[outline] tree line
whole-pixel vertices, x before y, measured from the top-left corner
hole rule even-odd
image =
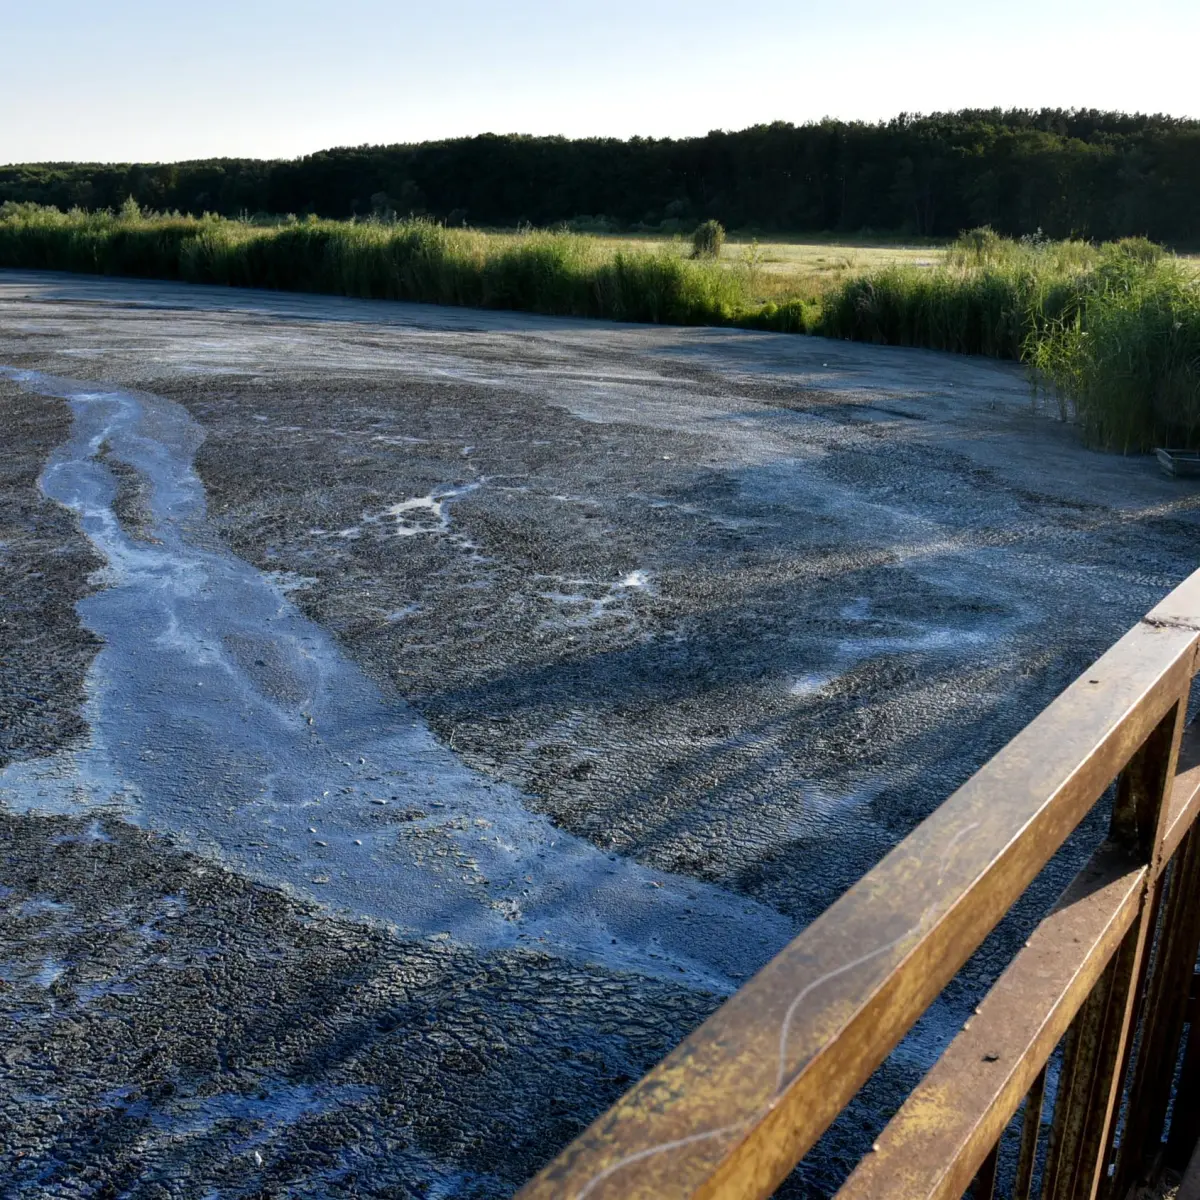
[[[876,124],[827,120],[797,126],[782,122],[685,139],[575,139],[491,134],[428,143],[329,149],[295,160],[217,159],[166,164],[28,164],[0,167],[0,200],[89,209],[117,208],[131,196],[144,209],[227,215],[309,214],[335,218],[424,215],[446,223],[493,227],[574,223],[578,228],[683,231],[710,217],[733,229],[784,232],[880,233],[943,238],[983,224],[1010,235],[1112,239],[1136,234],[1185,248],[1200,244],[1200,121],[1160,116],[1085,110],[970,110],[953,113],[900,117]]]

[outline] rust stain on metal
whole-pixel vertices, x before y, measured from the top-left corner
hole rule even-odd
[[[1048,1169],[1049,1196],[1087,1179],[1108,1142],[1114,1091],[1125,1062],[1147,929],[1144,899],[1172,832],[1194,819],[1200,785],[1178,784],[1164,803],[1200,638],[1200,571],[1129,632],[986,765],[520,1192],[524,1200],[769,1196],[1015,901],[1120,771],[1124,773],[1112,829],[1123,870],[1106,859],[1076,897],[1058,908],[998,983],[968,1031],[959,1036],[849,1182],[845,1195],[950,1195],[968,1185],[1031,1085],[1072,1017],[1074,1034]],[[1032,1009],[1003,985],[1010,975],[1035,991]],[[899,1181],[923,1166],[931,1186],[911,1192]],[[859,1173],[879,1180],[880,1190],[863,1191]],[[940,1176],[929,1164],[942,1153]]]
[[[1021,1139],[1012,1196],[1012,1200],[1030,1200],[1033,1184],[1046,1088],[1048,1067],[1044,1063],[1026,1097]]]
[[[960,1032],[879,1137],[877,1151],[863,1161],[838,1193],[838,1200],[870,1200],[891,1191],[912,1200],[960,1196],[1043,1070],[1044,1065],[1137,917],[1147,871],[1108,845],[1099,851],[1063,894],[1057,906],[995,984],[965,1031]]]

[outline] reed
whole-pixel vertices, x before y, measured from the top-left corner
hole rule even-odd
[[[1081,280],[1093,269],[1098,253],[1085,242],[1020,242],[1001,238],[985,228],[964,235],[951,246],[941,265],[933,269],[892,267],[847,281],[826,296],[816,331],[829,336],[1018,360],[1025,356],[1028,340],[1050,325],[1071,318],[1079,304]]]
[[[788,333],[805,333],[1025,361],[1030,366],[1036,395],[1057,405],[1059,416],[1076,421],[1087,443],[1128,453],[1168,442],[1192,449],[1200,440],[1200,290],[1194,273],[1154,244],[1136,238],[1097,247],[1084,242],[1002,238],[985,228],[962,235],[935,266],[892,266],[824,285],[798,275],[763,295],[754,272],[712,257],[691,257],[684,242],[641,249],[571,232],[486,233],[423,221],[236,220],[142,213],[131,201],[116,214],[9,204],[0,207],[0,266],[78,271],[642,322],[729,325]]]
[[[393,223],[308,220],[266,225],[220,218],[143,214],[127,207],[118,213],[61,212],[29,205],[5,205],[0,211],[0,265],[168,279],[202,283],[315,292],[367,298],[404,300],[633,321],[696,324],[730,323],[748,304],[744,281],[713,262],[691,260],[669,246],[646,250],[611,249],[598,239],[559,231],[495,235],[416,220]]]
[[[1200,444],[1200,285],[1193,270],[1146,239],[1126,239],[1096,247],[1079,241],[1005,240],[984,229],[961,236],[934,271],[895,267],[844,282],[826,295],[812,330],[825,335],[1020,360],[1030,365],[1036,397],[1056,404],[1059,416],[1077,423],[1084,441],[1098,448],[1135,453],[1170,443],[1190,449]]]
[[[1181,263],[1140,238],[1103,246],[1097,267],[1081,280],[1081,296],[1074,308],[1029,339],[1025,353],[1040,392],[1057,398],[1062,416],[1076,419],[1085,440],[1098,447],[1126,452],[1147,450],[1159,444],[1192,449],[1200,445],[1200,283]]]

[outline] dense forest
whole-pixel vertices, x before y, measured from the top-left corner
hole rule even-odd
[[[199,214],[317,214],[325,217],[426,215],[449,223],[493,227],[574,222],[581,228],[682,230],[712,216],[730,228],[778,232],[869,232],[942,237],[985,224],[1005,233],[1105,239],[1138,234],[1178,246],[1200,246],[1200,120],[1075,110],[990,111],[900,117],[877,125],[826,120],[801,126],[779,123],[685,139],[576,139],[491,134],[442,142],[332,149],[289,161],[221,159],[170,164],[35,164],[0,167],[0,201],[31,201],[60,208],[117,208],[131,195],[144,208]]]

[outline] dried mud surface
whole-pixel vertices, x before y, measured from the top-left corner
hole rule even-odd
[[[182,407],[204,433],[195,459],[213,532],[242,560],[287,582],[287,595],[385,695],[407,702],[463,764],[602,852],[714,886],[802,926],[887,851],[1195,564],[1200,492],[1158,476],[1148,460],[1091,455],[1031,407],[1021,375],[996,364],[833,343],[706,330],[665,330],[64,277],[0,274],[0,363],[164,398]],[[719,1001],[714,990],[528,948],[486,951],[450,940],[415,939],[187,847],[128,812],[48,816],[15,808],[4,814],[0,995],[17,1035],[0,1064],[0,1178],[12,1196],[506,1196]],[[37,491],[37,473],[71,429],[66,404],[1,381],[0,768],[85,743],[84,678],[98,644],[72,606],[104,581],[75,517]],[[1082,831],[787,1187],[793,1195],[829,1195],[895,1099],[990,981],[1077,861],[1096,823]],[[142,480],[128,463],[100,448],[114,475],[113,511],[132,539],[154,537]]]
[[[0,994],[7,1030],[0,1058],[0,1193],[8,1196],[491,1196],[509,1194],[560,1144],[578,1132],[581,1090],[590,1106],[612,1100],[670,1045],[674,1031],[706,1016],[711,1001],[648,981],[573,969],[548,956],[522,952],[481,958],[445,943],[400,941],[382,929],[336,919],[186,853],[122,821],[2,815],[0,843],[5,847],[0,936],[4,957]]]
[[[85,732],[81,715],[83,677],[98,644],[95,638],[80,627],[73,603],[89,592],[88,575],[102,564],[68,512],[40,495],[35,484],[47,456],[67,436],[71,416],[60,403],[29,394],[0,379],[0,413],[4,414],[0,457],[0,576],[3,580],[3,598],[0,613],[0,770],[12,761],[51,754]]]

